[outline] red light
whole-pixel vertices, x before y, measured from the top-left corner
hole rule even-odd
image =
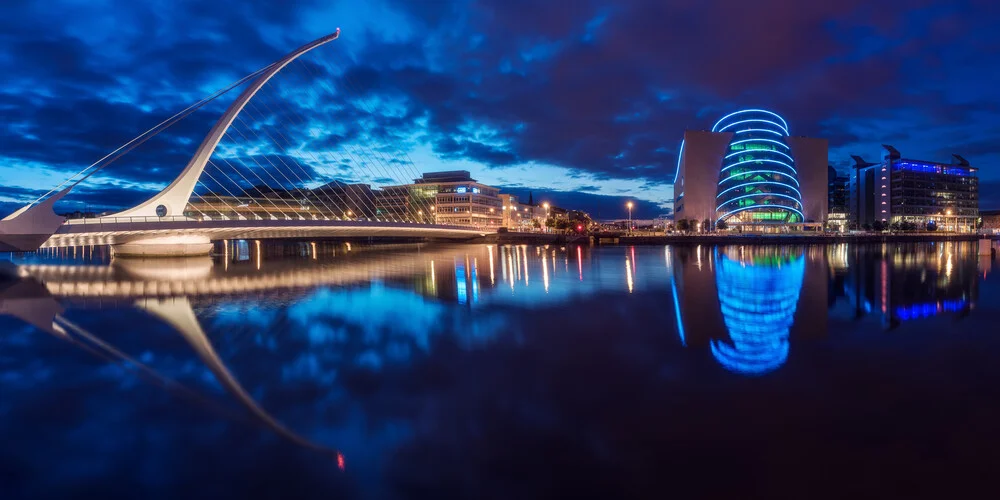
[[[337,463],[338,467],[341,471],[345,470],[345,461],[344,457],[342,453],[338,452],[337,455]]]
[[[577,231],[581,231],[583,230],[583,226],[582,225],[578,225],[577,227]]]

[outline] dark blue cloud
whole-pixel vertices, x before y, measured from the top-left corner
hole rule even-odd
[[[360,165],[367,155],[371,179],[407,177],[457,161],[483,179],[509,179],[498,183],[551,188],[550,179],[529,172],[514,180],[509,166],[536,164],[564,168],[565,178],[592,192],[599,180],[629,181],[646,189],[635,193],[654,204],[667,200],[661,187],[672,180],[679,138],[685,129],[708,129],[717,117],[739,107],[764,106],[784,114],[795,133],[829,138],[832,164],[841,166],[851,153],[876,158],[882,143],[891,143],[909,157],[946,161],[957,152],[981,167],[984,187],[1000,182],[1000,173],[989,167],[1000,160],[1000,104],[994,91],[1000,83],[1000,33],[993,28],[1000,16],[997,2],[909,0],[823,2],[692,0],[672,2],[583,0],[572,3],[500,0],[380,1],[359,4],[254,0],[238,5],[195,1],[113,2],[104,5],[16,0],[0,6],[0,69],[7,80],[0,92],[0,165],[5,184],[41,189],[59,173],[75,172],[165,117],[218,88],[278,58],[292,48],[341,26],[344,34],[329,50],[289,67],[284,84],[261,92],[284,93],[284,103],[263,101],[248,109],[245,133],[269,117],[291,123],[279,146],[256,154],[287,157],[293,149],[317,153],[295,157],[320,179],[344,177],[338,165]],[[186,162],[225,103],[213,103],[113,165],[88,197],[105,189],[118,200],[127,189],[147,190],[167,182]],[[332,97],[316,102],[293,90],[299,82],[329,91]],[[419,151],[435,154],[439,163],[422,158],[412,167],[398,151]],[[580,199],[583,208],[596,213],[599,199]],[[392,165],[409,167],[397,175],[385,175]]]

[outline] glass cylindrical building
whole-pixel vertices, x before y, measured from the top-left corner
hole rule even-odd
[[[789,134],[787,123],[778,115],[767,110],[749,109],[729,114],[718,121],[712,128],[712,132],[729,132],[733,135],[724,156],[719,179],[716,200],[716,223],[723,221],[730,226],[800,223],[804,221],[802,198],[794,159],[785,139]]]

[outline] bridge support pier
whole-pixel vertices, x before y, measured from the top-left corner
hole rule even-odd
[[[978,254],[982,256],[983,255],[991,255],[993,250],[992,249],[992,239],[984,238],[979,240],[978,250]]]
[[[117,257],[173,257],[202,256],[209,255],[214,245],[207,236],[189,235],[174,235],[145,238],[111,245],[113,255]]]

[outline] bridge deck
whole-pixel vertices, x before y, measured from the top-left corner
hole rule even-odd
[[[465,240],[493,233],[496,229],[483,229],[472,227],[396,222],[270,219],[256,220],[203,220],[183,218],[158,219],[154,218],[97,218],[73,220],[61,226],[41,247],[46,248],[100,244],[118,244],[149,237],[179,235],[191,235],[204,236],[213,240],[240,239],[307,238],[338,237],[403,237]]]

